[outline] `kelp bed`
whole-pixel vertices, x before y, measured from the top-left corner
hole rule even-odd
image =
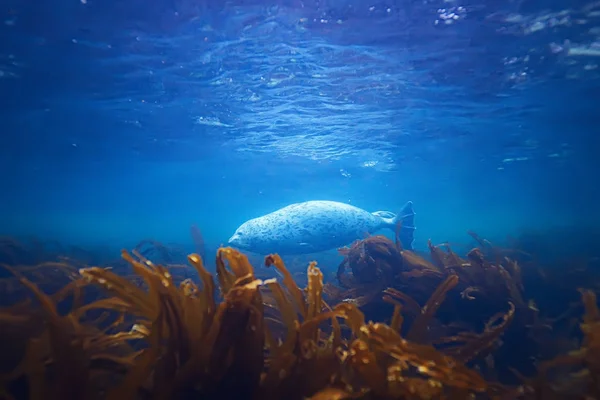
[[[121,252],[132,274],[105,267],[89,267],[64,258],[31,266],[16,265],[17,256],[5,267],[11,274],[2,278],[4,292],[18,293],[17,287],[26,288],[30,297],[0,310],[1,332],[0,397],[7,399],[306,399],[459,399],[482,398],[511,399],[600,399],[600,313],[594,291],[598,284],[587,271],[545,270],[524,252],[498,248],[474,235],[479,244],[462,259],[447,246],[430,246],[427,257],[406,250],[381,236],[367,238],[342,251],[345,258],[337,273],[339,286],[323,283],[323,274],[314,262],[307,267],[307,288],[300,288],[278,254],[265,257],[265,266],[276,268],[279,278],[259,279],[246,256],[231,248],[219,248],[216,257],[216,282],[197,253],[187,257],[199,278],[185,278],[181,266],[156,265],[138,250]],[[549,307],[558,301],[564,307],[547,316],[528,294],[535,294]],[[556,290],[578,293],[578,302],[566,304]],[[545,289],[524,290],[532,282]],[[12,251],[17,247],[7,241],[2,248]],[[365,314],[379,317],[379,322],[368,321]],[[523,355],[531,364],[522,363]]]

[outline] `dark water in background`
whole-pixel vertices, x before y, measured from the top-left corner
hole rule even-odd
[[[416,248],[424,248],[426,240],[464,242],[469,228],[493,239],[527,230],[594,229],[599,223],[600,45],[600,3],[591,1],[460,1],[194,1],[4,0],[0,6],[0,88],[2,132],[0,136],[0,229],[2,234],[33,235],[81,245],[107,244],[119,248],[149,237],[166,242],[189,243],[189,226],[199,224],[210,247],[225,241],[241,222],[288,204],[311,199],[339,200],[368,209],[397,211],[407,200],[414,200],[417,215]]]

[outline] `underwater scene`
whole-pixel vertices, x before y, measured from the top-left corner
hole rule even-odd
[[[600,60],[600,2],[595,0],[155,0],[2,0],[0,6],[0,399],[273,399],[296,400],[361,399],[600,399]]]

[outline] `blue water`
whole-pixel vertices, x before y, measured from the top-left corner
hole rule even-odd
[[[471,229],[495,241],[530,230],[595,228],[599,224],[600,46],[600,2],[560,0],[487,1],[461,0],[393,1],[196,1],[4,0],[0,8],[0,96],[1,100],[0,171],[0,235],[36,235],[78,245],[109,244],[122,248],[148,237],[164,242],[189,243],[189,227],[195,223],[201,228],[209,247],[223,243],[242,222],[291,203],[325,198],[350,203],[368,210],[397,211],[409,199],[417,211],[415,247],[423,249],[427,241],[464,243]]]

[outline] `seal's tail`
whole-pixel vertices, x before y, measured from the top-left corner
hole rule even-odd
[[[413,203],[410,201],[405,204],[397,215],[387,211],[379,211],[372,213],[382,219],[385,227],[396,231],[399,222],[400,226],[399,238],[404,249],[413,250],[414,232],[416,228],[414,225],[414,219],[415,213],[413,209]]]
[[[413,205],[412,201],[408,201],[402,208],[400,212],[397,214],[393,220],[394,230],[399,222],[401,225],[399,236],[400,240],[404,249],[411,250],[413,249],[414,236],[414,232],[416,228],[414,224],[414,219],[415,213],[413,209]]]

